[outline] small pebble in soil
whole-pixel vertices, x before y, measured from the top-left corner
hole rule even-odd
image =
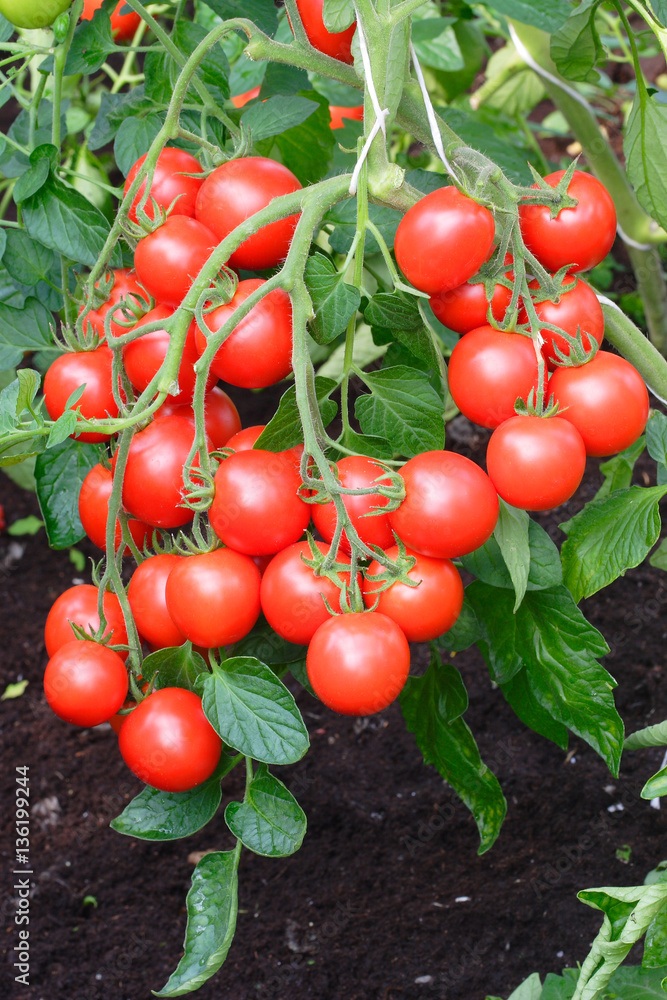
[[[563,958],[564,956],[564,952],[561,950],[556,953],[556,957],[559,958]]]
[[[455,902],[459,903],[460,902],[466,902],[471,901],[471,897],[465,896],[460,896],[455,898]]]
[[[427,984],[433,982],[433,976],[429,975],[423,975],[418,977],[414,979],[415,984]]]
[[[609,813],[624,811],[624,807],[622,803],[619,802],[606,808]]]

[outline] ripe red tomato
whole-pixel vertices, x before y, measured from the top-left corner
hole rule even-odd
[[[451,290],[431,297],[430,304],[437,319],[451,330],[463,334],[487,324],[489,304],[483,283],[465,283]],[[510,289],[503,285],[496,283],[491,302],[492,314],[496,321],[500,322],[504,320],[506,310],[510,303],[512,294]]]
[[[469,553],[483,544],[491,535],[497,522],[499,507],[496,491],[488,476],[472,461],[458,454],[445,450],[425,452],[410,459],[401,469],[406,491],[405,501],[389,515],[390,525],[407,546],[419,553],[437,558],[453,558]]]
[[[225,446],[234,451],[246,451],[254,448],[256,442],[264,430],[266,425],[254,425],[242,429],[229,438]],[[284,455],[299,469],[301,458],[305,447],[301,444],[279,453]]]
[[[581,271],[590,269],[602,261],[612,247],[616,234],[617,221],[614,203],[606,188],[594,176],[575,170],[566,193],[579,201],[575,207],[561,209],[557,217],[552,219],[549,206],[524,205],[519,208],[521,230],[526,245],[547,269],[554,272],[567,265],[569,271]],[[543,178],[551,187],[555,187],[566,171],[560,170]]]
[[[138,392],[143,392],[157,373],[165,359],[170,341],[170,334],[162,328],[145,334],[123,346],[123,363],[130,382]],[[173,397],[175,403],[191,403],[195,389],[196,375],[194,367],[199,357],[195,341],[196,321],[193,320],[187,333],[178,374],[179,393]],[[159,305],[144,316],[140,326],[146,326],[151,323],[168,319],[175,312],[170,306]],[[214,372],[210,372],[206,389],[212,388],[217,378]]]
[[[370,516],[366,516],[374,507],[387,507],[388,499],[376,493],[362,495],[343,495],[343,502],[352,523],[362,541],[368,545],[375,545],[385,549],[394,544],[394,538],[387,514],[374,513]],[[355,489],[366,488],[373,485],[376,480],[380,479],[380,485],[390,485],[390,481],[383,475],[383,468],[374,460],[364,456],[346,456],[338,461],[336,465],[341,485],[346,488]],[[315,526],[325,540],[330,543],[334,537],[337,521],[335,505],[332,501],[325,504],[313,504],[312,515]],[[349,553],[351,548],[345,532],[341,536],[340,550]]]
[[[580,367],[560,367],[553,373],[548,388],[563,409],[561,416],[575,427],[583,439],[587,455],[600,457],[614,454],[625,449],[635,442],[643,432],[649,414],[649,401],[646,386],[636,369],[624,359],[607,351],[599,351],[591,361]]]
[[[127,332],[129,327],[121,325],[125,320],[122,308],[117,308],[122,298],[127,299],[132,311],[140,315],[145,312],[148,304],[147,292],[139,285],[134,270],[128,269],[117,269],[110,274],[112,283],[107,300],[96,309],[90,311],[84,321],[84,330],[89,334],[91,328],[103,340],[105,336],[105,319],[108,312],[112,311],[113,317],[110,324],[112,335],[119,336]],[[95,287],[106,287],[103,282],[98,282]]]
[[[315,692],[326,706],[341,714],[363,716],[381,711],[394,701],[404,686],[409,673],[410,663],[410,651],[406,637],[398,625],[385,615],[376,612],[345,614],[330,618],[318,628],[308,647],[307,662],[308,677]]]
[[[409,578],[420,582],[418,587],[413,588],[399,581],[394,582],[389,589],[378,591],[379,584],[365,578],[362,587],[365,604],[390,618],[398,624],[409,642],[420,642],[433,640],[451,628],[458,618],[463,604],[464,592],[460,576],[454,564],[449,559],[436,559],[408,550],[407,554],[417,557],[415,565],[408,573]],[[378,561],[372,561],[366,572],[368,576],[382,573],[382,567]],[[399,546],[393,546],[385,552],[389,559],[396,560],[399,555]]]
[[[231,97],[231,102],[236,108],[240,108],[258,96],[262,87],[258,86],[242,93]]]
[[[527,510],[549,510],[566,502],[578,488],[585,470],[586,452],[581,436],[572,424],[560,417],[515,416],[505,422],[493,432],[487,448],[487,467],[489,476],[499,495],[512,506]]]
[[[144,210],[150,219],[155,219],[155,213],[151,198],[162,208],[167,209],[175,202],[170,216],[185,216],[194,218],[196,198],[204,178],[187,176],[194,173],[204,173],[198,160],[188,152],[170,147],[165,147],[160,154],[155,168],[148,198],[144,206]],[[146,159],[146,153],[131,168],[126,179],[123,192],[125,196]],[[144,180],[130,208],[128,215],[131,221],[138,222],[136,209],[147,185]]]
[[[167,608],[166,599],[166,584],[168,576],[184,557],[170,553],[154,555],[144,560],[134,571],[128,587],[128,598],[137,629],[141,637],[155,649],[167,648],[181,645],[186,641],[186,637],[173,621]]]
[[[459,192],[456,188],[449,186],[430,192],[408,210],[398,226],[394,246],[397,263],[405,276],[416,288],[432,295],[448,291],[468,281],[488,258],[492,249],[495,231],[494,217],[487,209]]]
[[[79,496],[79,516],[86,535],[99,548],[106,552],[106,530],[109,502],[112,490],[112,472],[99,463],[92,468],[83,481]],[[138,548],[142,549],[147,537],[152,531],[151,526],[134,519],[129,519],[128,526],[131,534]],[[120,523],[117,519],[115,535],[115,550],[117,551],[121,541],[122,533]],[[127,545],[123,554],[130,553]]]
[[[133,11],[124,14],[118,13],[125,6],[125,0],[120,0],[111,16],[111,31],[117,42],[132,41],[137,29],[141,22],[140,16]],[[91,20],[96,10],[101,7],[103,0],[85,0],[81,20]]]
[[[291,301],[287,293],[279,287],[260,300],[238,324],[216,353],[210,369],[219,378],[232,385],[245,388],[261,388],[274,384],[287,376],[292,369],[292,354],[293,334]],[[265,282],[261,279],[248,279],[239,282],[235,295],[230,302],[217,308],[205,317],[209,332],[205,333],[195,324],[196,348],[201,356],[206,348],[208,334],[217,332],[232,315],[239,305]]]
[[[135,250],[135,268],[139,280],[158,302],[165,305],[178,306],[187,294],[200,271],[217,245],[217,237],[204,225],[195,219],[178,215],[169,218],[154,232],[140,240]]]
[[[92,641],[73,640],[60,647],[49,660],[44,675],[44,689],[47,701],[55,714],[66,722],[85,727],[95,726],[105,722],[122,707],[128,693],[128,677],[124,662],[118,654],[104,646]]]
[[[260,572],[251,558],[230,548],[221,548],[210,552],[196,554],[183,559],[174,567],[167,580],[166,589],[167,608],[173,621],[190,641],[205,648],[214,648],[238,642],[250,632],[260,615]]]
[[[206,179],[198,195],[196,205],[196,217],[212,230],[218,243],[241,223],[265,207],[276,197],[297,191],[301,188],[300,182],[285,166],[265,157],[244,157],[227,161],[215,169]],[[299,215],[292,215],[262,228],[242,243],[229,259],[228,264],[235,269],[260,270],[275,267],[285,259]]]
[[[343,128],[347,119],[363,121],[364,111],[364,104],[350,107],[330,105],[329,109],[331,122],[330,126],[332,130]]]
[[[193,421],[186,417],[173,415],[158,417],[144,429],[135,434],[130,446],[123,484],[123,503],[126,509],[137,518],[155,527],[173,528],[189,523],[195,514],[190,508],[180,506],[184,494],[183,471],[194,437]]]
[[[90,351],[67,353],[59,356],[53,361],[45,375],[43,386],[45,408],[53,421],[59,418],[65,410],[68,399],[76,389],[85,384],[83,394],[75,405],[84,418],[102,420],[119,416],[118,407],[114,399],[112,385],[112,351],[105,345],[100,345],[97,349]],[[89,431],[70,435],[83,442],[100,442],[108,440],[112,435]]]
[[[234,453],[222,462],[215,475],[215,497],[208,512],[210,524],[218,537],[228,546],[251,556],[273,554],[298,540],[310,521],[310,508],[300,497],[298,491],[301,485],[300,475],[288,458],[280,454],[257,449]]]
[[[356,21],[349,27],[341,32],[329,32],[324,25],[323,14],[323,0],[297,0],[297,6],[306,34],[311,45],[318,50],[334,58],[352,65],[354,60],[351,50],[351,42],[356,30]]]
[[[558,303],[548,300],[535,304],[535,310],[540,320],[560,327],[571,336],[576,336],[578,327],[581,331],[584,345],[589,349],[593,338],[600,345],[604,336],[604,318],[601,306],[591,286],[572,275],[566,283],[566,290],[560,295]],[[547,329],[541,329],[541,334],[544,340],[543,354],[550,368],[554,369],[557,358],[554,347],[558,347],[565,355],[569,356],[569,346],[564,337]],[[529,319],[523,309],[518,320],[525,324]],[[540,287],[536,280],[530,282],[529,288]]]
[[[200,784],[211,776],[218,764],[222,749],[222,742],[204,714],[200,698],[192,692],[181,688],[163,688],[148,695],[126,719],[119,734],[119,748],[125,762],[132,772],[144,782],[160,790],[170,792],[183,792]]]
[[[448,383],[451,396],[462,413],[473,422],[488,428],[495,428],[515,413],[515,403],[518,397],[526,399],[533,388],[537,391],[538,379],[538,365],[535,346],[531,338],[517,333],[499,331],[490,326],[482,326],[464,335],[455,346],[448,365]]]
[[[50,658],[64,645],[77,639],[71,627],[70,621],[87,631],[97,632],[100,626],[100,619],[98,613],[98,589],[91,585],[83,584],[74,586],[63,592],[56,600],[49,611],[45,625],[45,642],[47,653]],[[104,639],[108,637],[111,645],[126,645],[128,639],[121,607],[116,595],[105,591],[103,599],[103,609],[107,627]]]
[[[228,395],[220,387],[215,386],[206,393],[204,404],[205,424],[206,433],[214,450],[227,446],[230,439],[241,431],[241,421],[236,407]],[[187,417],[194,426],[194,414],[191,404],[177,403],[178,397],[173,400],[167,399],[157,412],[159,416],[175,415]]]
[[[289,642],[307,645],[317,629],[330,617],[324,598],[336,614],[343,610],[340,603],[341,591],[328,577],[315,575],[313,569],[304,562],[302,558],[311,559],[312,555],[308,542],[299,542],[287,547],[273,557],[263,574],[260,593],[262,610],[267,620],[276,633]],[[328,550],[328,546],[317,540],[316,545],[324,555]],[[337,561],[349,565],[349,558],[340,554]],[[349,585],[350,573],[343,574],[344,581]]]

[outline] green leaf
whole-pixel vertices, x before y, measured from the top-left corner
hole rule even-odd
[[[499,510],[499,517],[494,532],[494,536],[499,546],[505,564],[509,572],[516,596],[514,611],[519,607],[527,589],[531,559],[529,539],[529,528],[530,520],[526,512],[512,507],[501,500]]]
[[[424,451],[442,449],[444,445],[444,410],[443,401],[430,383],[427,374],[401,365],[371,373],[364,373],[363,378],[371,393],[358,397],[355,406],[355,412],[363,433],[383,437],[391,441],[397,454],[412,457]]]
[[[663,26],[667,26],[667,0],[649,0],[650,5],[656,17],[661,23]]]
[[[255,447],[271,451],[280,451],[289,449],[303,443],[303,431],[299,416],[295,387],[291,386],[282,396],[277,411],[255,443]],[[336,415],[338,408],[336,403],[328,398],[337,385],[336,381],[318,375],[315,380],[315,389],[324,426],[328,426]]]
[[[237,0],[205,0],[207,6],[224,20],[241,16],[251,19],[268,35],[273,36],[278,26],[277,11],[274,5],[266,0],[244,0],[241,8]]]
[[[0,697],[0,701],[11,700],[17,699],[23,695],[29,683],[27,679],[15,683],[11,683],[7,685],[3,693]]]
[[[624,490],[630,487],[635,463],[643,452],[647,441],[642,435],[634,444],[600,465],[600,471],[604,477],[603,483],[593,500],[600,500],[619,490]]]
[[[305,646],[291,643],[279,636],[269,625],[262,615],[250,633],[233,646],[233,656],[252,657],[273,668],[294,663],[303,659],[305,655]]]
[[[667,417],[658,411],[654,411],[651,416],[646,426],[645,440],[649,455],[657,462],[657,485],[664,485],[667,481]],[[637,447],[637,441],[633,447]]]
[[[577,602],[595,593],[641,562],[658,539],[660,528],[659,501],[667,492],[667,484],[659,487],[646,488],[635,486],[615,493],[599,501],[591,501],[578,515],[559,526],[568,537],[561,550],[565,583]]]
[[[328,344],[344,331],[359,307],[361,296],[359,289],[345,282],[342,275],[328,258],[320,253],[314,253],[307,261],[304,277],[312,302],[315,315],[310,324],[310,330],[314,340],[321,345]]]
[[[519,184],[532,184],[532,176],[528,167],[526,153],[510,143],[489,125],[458,108],[447,107],[438,109],[439,114],[464,142],[481,152],[497,163],[513,182]]]
[[[259,99],[263,100],[275,96],[287,97],[298,94],[303,91],[308,91],[311,87],[308,75],[305,70],[294,66],[270,62],[265,68],[262,79],[257,81],[254,85],[261,84]],[[249,86],[245,89],[253,89]]]
[[[651,555],[649,559],[649,564],[659,569],[667,571],[667,539],[663,539],[659,546]]]
[[[648,800],[667,795],[667,767],[660,770],[649,779],[645,784],[641,792],[641,797]],[[667,964],[667,954],[664,961],[658,964]]]
[[[555,33],[568,18],[571,8],[565,0],[484,0],[484,6],[492,6],[494,10],[507,17],[538,28],[551,34]]]
[[[63,412],[53,425],[49,434],[47,442],[47,448],[53,448],[65,441],[76,431],[77,423],[77,413],[68,409]]]
[[[628,175],[641,207],[663,227],[667,226],[667,105],[650,98],[642,82],[638,80],[638,86],[627,122],[624,139],[624,150]]]
[[[225,99],[229,98],[229,78],[230,68],[224,49],[219,44],[209,50],[198,66],[197,73],[214,97]],[[175,22],[172,36],[173,40],[184,56],[189,57],[196,48],[207,37],[207,31],[200,25],[186,18],[181,18]],[[180,74],[180,66],[175,72]]]
[[[286,97],[282,96],[269,97],[265,102],[251,105],[242,115],[241,121],[251,132],[252,140],[256,142],[282,133],[305,122],[310,116],[318,110],[319,106],[315,101],[301,96]]]
[[[626,966],[617,969],[611,978],[609,984],[610,993],[605,996],[624,1000],[665,1000],[666,990],[662,984],[667,976],[667,968],[647,969],[639,967]]]
[[[248,787],[244,803],[230,802],[225,811],[225,819],[232,833],[250,850],[263,856],[280,857],[291,855],[300,847],[306,832],[306,816],[294,797],[284,784],[272,775],[265,765],[260,765]]]
[[[44,245],[76,262],[92,266],[96,263],[110,230],[109,224],[102,212],[81,194],[56,177],[50,176],[42,188],[22,203],[23,220],[30,235]],[[120,251],[117,247],[111,260],[113,266],[119,266],[122,262]]]
[[[330,126],[330,117],[328,100],[313,90],[302,92],[297,96],[306,97],[311,104],[316,102],[320,106],[302,123],[279,134],[271,142],[275,142],[283,164],[294,173],[304,186],[321,180],[327,172],[336,140]]]
[[[18,205],[37,192],[44,186],[51,172],[51,165],[47,159],[40,159],[28,168],[17,180],[13,190],[13,196],[14,202]]]
[[[96,72],[104,63],[108,55],[117,49],[111,33],[111,22],[108,13],[96,11],[91,20],[81,21],[75,31],[71,46],[68,52],[64,72],[66,76],[71,76],[81,74],[89,75]]]
[[[82,483],[89,471],[99,460],[99,446],[70,439],[38,456],[35,467],[38,499],[51,548],[64,549],[76,544],[85,535],[78,512],[78,499]]]
[[[348,28],[355,20],[356,14],[353,0],[324,0],[323,7],[323,18],[326,29],[330,32],[341,32]]]
[[[566,726],[554,719],[550,711],[542,706],[534,694],[526,669],[521,669],[509,682],[500,685],[503,695],[518,717],[522,722],[535,732],[550,740],[563,749],[567,749],[568,741],[568,731]]]
[[[464,598],[462,609],[456,622],[450,630],[434,640],[439,648],[448,652],[456,652],[465,650],[482,638],[482,631],[474,611],[468,600]]]
[[[512,993],[508,1000],[541,1000],[542,992],[542,984],[538,973],[533,973]]]
[[[493,53],[486,66],[485,73],[490,88],[492,80],[494,88],[484,99],[483,106],[500,112],[511,117],[528,113],[544,98],[546,92],[541,78],[529,67],[521,61],[513,44],[510,42]]]
[[[588,623],[564,586],[528,592],[517,612],[513,614],[513,593],[476,581],[467,588],[466,595],[476,613],[485,640],[479,644],[496,682],[504,686],[525,667],[527,685],[536,702],[556,720],[586,741],[603,757],[613,774],[617,774],[623,740],[623,725],[614,705],[612,690],[617,684],[596,659],[609,651],[602,635]]]
[[[26,299],[23,309],[13,308],[0,302],[0,370],[13,367],[21,361],[25,351],[52,350],[53,346],[51,331],[52,315],[35,297]]]
[[[664,907],[651,921],[646,932],[642,962],[642,970],[648,970],[660,969],[664,971],[667,964],[667,907]],[[652,878],[650,882],[645,878],[645,884],[667,883],[667,873],[662,871],[654,873],[657,877]],[[662,774],[661,791],[655,791],[657,796],[667,794],[667,769],[664,769],[666,773]],[[647,784],[642,793],[643,798],[654,797],[645,795]],[[660,775],[655,775],[653,780]]]
[[[633,750],[650,747],[663,746],[667,745],[667,719],[665,721],[643,728],[627,736],[624,745],[626,750]]]
[[[388,293],[380,292],[371,298],[364,310],[364,318],[369,325],[393,331],[400,330],[410,333],[415,333],[422,329],[424,324],[420,314],[416,298],[399,292]]]
[[[268,666],[251,657],[235,657],[226,661],[213,675],[200,676],[196,688],[202,696],[204,712],[218,734],[230,746],[260,762],[271,764],[285,764],[297,762],[306,752],[309,745],[308,733],[292,695]]]
[[[459,43],[451,23],[453,19],[449,18],[428,18],[420,21],[416,20],[413,26],[413,40],[418,57],[422,63],[434,69],[450,72],[455,72],[464,69],[464,62]],[[433,25],[433,33],[428,37],[429,25]]]
[[[114,138],[122,122],[127,118],[140,118],[157,110],[155,104],[151,98],[146,95],[144,86],[140,85],[122,94],[112,94],[102,91],[100,107],[88,140],[88,149],[96,150],[110,143]]]
[[[25,230],[17,229],[8,229],[6,233],[7,246],[2,261],[12,277],[22,284],[30,287],[38,285],[42,281],[60,283],[59,259],[56,253],[39,242],[31,238]]]
[[[235,931],[238,909],[238,872],[239,850],[207,854],[197,865],[192,875],[192,885],[186,900],[188,918],[184,943],[185,953],[178,966],[162,989],[153,993],[163,998],[181,996],[197,989],[217,972],[226,959]]]
[[[162,127],[163,123],[162,116],[158,114],[152,114],[142,118],[127,118],[121,124],[117,132],[114,144],[114,154],[119,168],[126,177],[136,160],[146,153]]]
[[[562,570],[559,551],[547,533],[536,521],[528,519],[528,540],[530,560],[527,583],[527,590],[542,590],[562,584]],[[461,561],[467,570],[484,582],[496,587],[513,588],[514,584],[495,533],[483,546],[463,557]]]
[[[345,432],[343,440],[343,445],[356,453],[383,460],[388,460],[392,459],[394,454],[392,445],[386,438],[370,435],[361,435],[348,428]]]
[[[191,642],[187,641],[180,647],[170,647],[157,650],[144,658],[141,669],[143,679],[150,683],[157,674],[157,688],[178,687],[194,692],[197,678],[201,675],[209,673],[206,663],[201,655],[193,649]]]
[[[601,42],[595,23],[595,14],[602,0],[582,0],[570,14],[567,20],[551,38],[550,54],[561,75],[567,79],[578,81],[594,82],[599,79],[599,75],[595,70],[596,63],[605,59],[605,49]]]
[[[355,199],[348,199],[335,206],[325,217],[325,222],[334,224],[334,228],[329,237],[329,242],[333,251],[342,254],[347,254],[351,247],[356,234],[357,222],[357,211]],[[369,218],[379,230],[389,249],[393,248],[395,233],[401,218],[400,214],[393,209],[369,204]],[[364,241],[365,253],[370,254],[378,253],[380,249],[375,238],[370,232],[366,232]]]
[[[426,763],[435,766],[439,773],[453,788],[474,816],[480,835],[480,854],[488,850],[498,836],[506,811],[506,803],[498,781],[481,759],[475,740],[463,719],[459,717],[449,718],[461,708],[461,694],[451,695],[454,668],[432,661],[425,675],[419,678],[410,677],[399,697],[401,708],[409,731],[413,733]]]
[[[40,376],[38,372],[28,368],[17,370],[18,392],[16,402],[16,415],[19,416],[29,407],[33,404],[35,397],[40,386]]]

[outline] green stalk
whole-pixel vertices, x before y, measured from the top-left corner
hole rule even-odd
[[[602,299],[602,305],[605,322],[605,337],[638,371],[654,395],[663,402],[667,402],[667,363],[662,355],[618,306],[608,300]]]

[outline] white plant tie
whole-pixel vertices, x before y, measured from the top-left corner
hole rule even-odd
[[[661,806],[660,801],[660,797],[655,797],[649,801],[650,806],[655,809],[660,810]],[[664,754],[660,770],[664,769],[667,765],[667,750]]]
[[[654,249],[654,245],[649,243],[641,243],[628,236],[623,230],[620,224],[617,224],[617,230],[618,234],[625,244],[639,250],[646,251]]]
[[[596,297],[601,304],[609,306],[620,312],[624,315],[623,311],[618,304],[614,302],[602,294],[596,293]],[[661,402],[667,406],[667,400],[658,395],[656,392],[642,376],[645,383],[650,392]],[[667,752],[665,760],[663,767],[667,765]]]
[[[366,140],[359,156],[350,182],[349,191],[351,195],[356,194],[361,170],[373,141],[380,130],[381,130],[386,140],[386,119],[389,114],[389,108],[381,109],[374,83],[368,49],[358,12],[355,4],[355,13],[357,17],[357,33],[367,86],[373,107],[376,120]]]
[[[526,64],[540,76],[554,84],[583,106],[593,117],[596,117],[594,110],[587,100],[576,90],[568,85],[562,80],[553,75],[538,64],[519,37],[513,25],[508,24],[510,36],[516,50]]]
[[[460,181],[455,172],[446,155],[442,141],[442,137],[437,123],[435,113],[428,90],[426,86],[423,74],[414,45],[411,40],[410,45],[410,51],[413,63],[422,94],[433,140],[436,150],[444,166],[446,171],[459,185]]]

